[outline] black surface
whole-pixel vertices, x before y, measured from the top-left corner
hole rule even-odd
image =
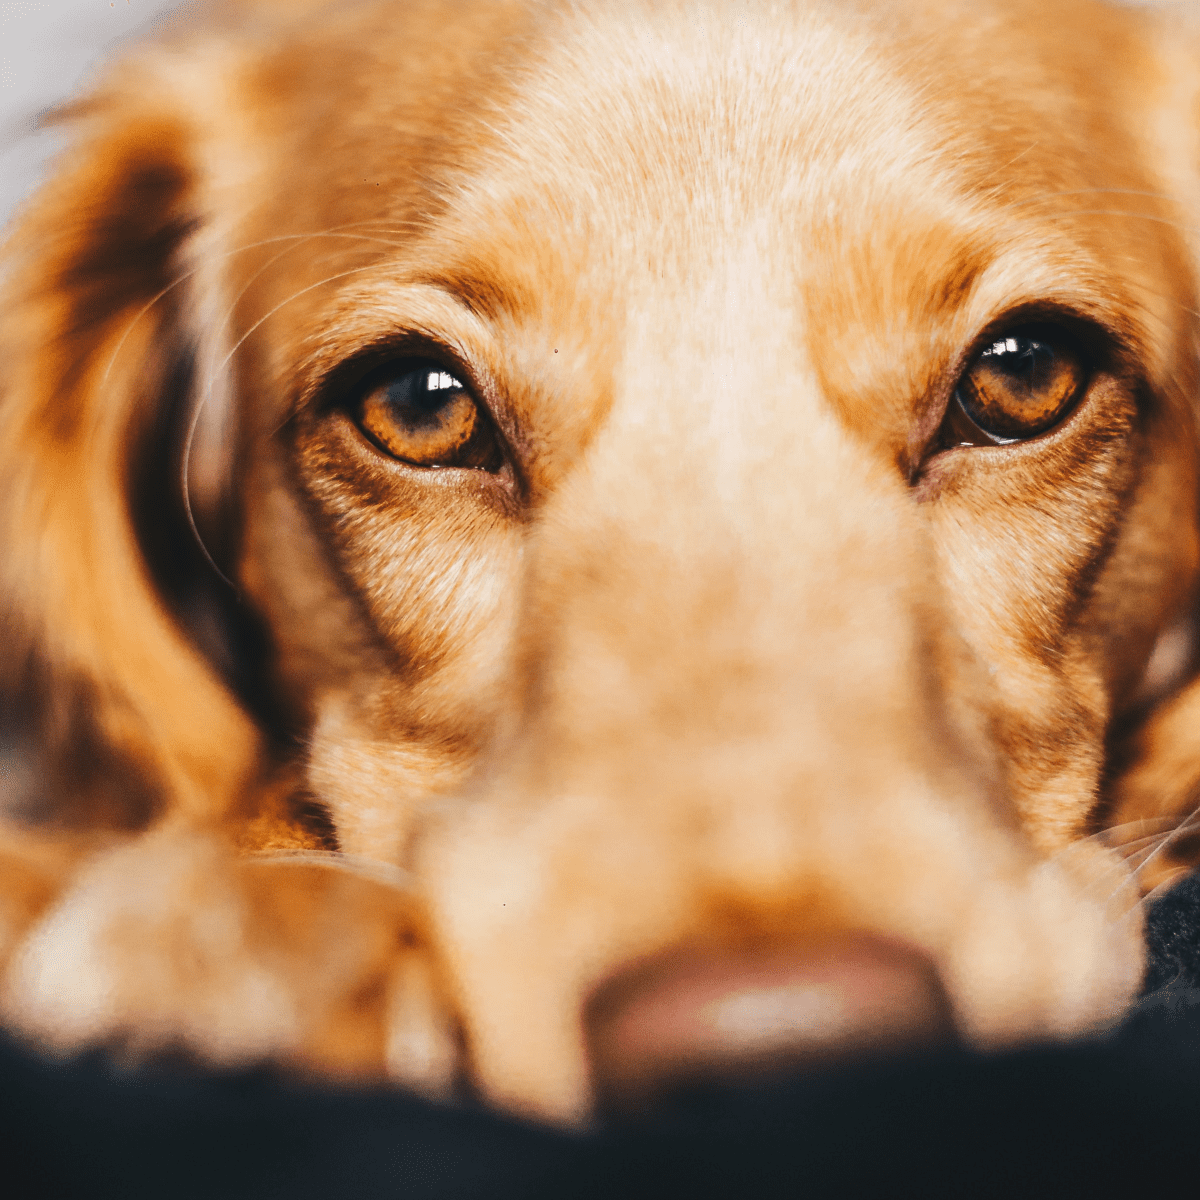
[[[1078,1197],[1200,1194],[1200,879],[1193,878],[1160,901],[1149,915],[1150,981],[1159,989],[1145,997],[1124,1027],[1104,1042],[985,1057],[955,1051],[913,1060],[877,1063],[754,1090],[714,1090],[685,1096],[650,1120],[574,1137],[480,1112],[444,1109],[391,1093],[304,1089],[262,1073],[223,1077],[161,1070],[126,1076],[96,1056],[53,1068],[0,1045],[0,1193],[17,1197],[140,1199],[374,1197],[690,1197]]]
[[[1146,991],[1200,988],[1200,871],[1172,888],[1153,905],[1147,919],[1146,939],[1149,962],[1145,982]]]

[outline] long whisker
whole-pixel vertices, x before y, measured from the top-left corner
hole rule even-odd
[[[334,281],[374,269],[377,264],[369,264],[329,275],[297,290],[271,308],[250,326],[246,330],[217,366],[218,372],[224,369],[244,343],[268,320],[288,304],[311,291]]]
[[[1073,843],[1072,847],[1089,843],[1102,845],[1119,855],[1126,870],[1125,878],[1109,896],[1110,902],[1128,882],[1136,883],[1144,873],[1149,863],[1200,816],[1200,808],[1196,808],[1181,824],[1177,818],[1165,817],[1143,818],[1105,829]],[[1147,829],[1157,829],[1158,832],[1142,833]]]
[[[1167,226],[1189,236],[1200,236],[1200,226],[1179,221],[1158,215],[1126,210],[1110,209],[1073,209],[1043,215],[1040,219],[1059,220],[1083,216],[1109,216],[1149,221],[1153,223]],[[1200,311],[1180,301],[1177,297],[1169,295],[1155,289],[1143,288],[1143,292],[1164,301],[1188,316],[1200,318]]]
[[[1156,858],[1169,846],[1186,832],[1196,827],[1200,820],[1200,806],[1197,806],[1174,830],[1164,835],[1158,845],[1139,863],[1133,868],[1135,876],[1139,876],[1144,873],[1149,864]]]
[[[1121,855],[1127,863],[1139,852],[1155,846],[1163,839],[1164,834],[1155,834],[1110,847],[1115,852]]]
[[[187,479],[193,442],[203,406],[207,403],[215,386],[215,378],[229,363],[247,339],[272,316],[297,298],[328,283],[373,269],[376,264],[369,264],[327,276],[294,292],[265,313],[246,330],[217,366],[194,410],[185,442],[182,465],[183,477]],[[184,506],[189,524],[197,538],[199,537],[187,487],[184,491]],[[236,592],[236,587],[220,569],[200,542],[208,560],[221,577]]]
[[[218,330],[224,329],[240,301],[256,279],[287,253],[316,239],[331,237],[370,242],[400,248],[404,243],[365,232],[349,233],[344,231],[356,226],[371,226],[371,222],[356,222],[306,234],[281,235],[244,246],[226,253],[222,258],[284,240],[291,243],[260,267],[243,286],[218,324]],[[185,519],[194,539],[212,570],[235,594],[238,589],[216,562],[198,528],[191,499],[189,473],[195,436],[204,407],[211,397],[217,374],[229,361],[232,351],[216,369],[206,371],[208,382],[193,410],[184,443],[181,467],[181,486]],[[134,318],[134,323],[172,288],[194,276],[201,268],[197,266],[173,282]],[[122,344],[132,328],[132,324],[122,337]],[[110,363],[110,368],[120,347],[118,346]]]
[[[1067,849],[1068,853],[1088,844],[1099,845],[1119,856],[1122,866],[1117,884],[1106,897],[1106,903],[1110,903],[1127,887],[1137,882],[1137,865],[1130,866],[1130,860],[1148,849],[1157,847],[1160,842],[1174,827],[1174,823],[1167,818],[1152,818],[1130,822],[1103,830],[1072,843]],[[1147,826],[1169,826],[1166,832],[1142,834]],[[1101,886],[1103,880],[1097,880],[1095,886]]]
[[[349,226],[338,226],[330,229],[300,236],[290,244],[279,251],[263,264],[248,278],[229,304],[217,327],[218,335],[224,331],[236,310],[238,304],[257,280],[282,258],[316,239],[327,237],[337,237],[360,241],[373,242],[398,248],[403,247],[404,243],[375,236],[371,233],[348,233],[340,232]]]
[[[1143,868],[1164,848],[1164,843],[1170,840],[1171,834],[1166,834],[1149,840],[1149,844],[1126,856],[1125,860],[1131,871],[1136,876],[1141,874]]]
[[[373,222],[359,221],[309,233],[278,235],[245,244],[222,253],[204,264],[208,265],[213,261],[223,261],[245,252],[279,242],[294,243],[289,249],[317,238],[336,237],[376,242],[399,248],[405,243],[376,236],[372,233],[348,233],[344,231],[358,227],[372,228]],[[213,571],[235,592],[237,588],[216,563],[201,535],[195,520],[187,477],[187,466],[203,400],[193,413],[184,447],[183,501],[186,520],[195,541]],[[102,385],[106,383],[125,344],[140,321],[161,301],[174,290],[192,279],[203,268],[199,265],[181,273],[141,307],[128,323],[109,357],[102,378]],[[402,233],[402,228],[390,227],[380,231]],[[273,258],[272,263],[286,253],[286,249]],[[203,399],[211,393],[211,384]],[[238,298],[246,291],[244,287]]]
[[[347,234],[341,231],[361,226],[372,226],[371,222],[361,221],[348,223],[317,232],[278,235],[242,245],[214,256],[205,263],[222,261],[257,248],[283,241],[306,241],[317,237],[330,236],[361,237],[402,248],[404,243],[387,240],[368,234]],[[106,382],[125,343],[135,327],[148,312],[171,292],[195,276],[203,268],[196,266],[179,274],[152,298],[132,317],[109,358],[102,380]],[[403,233],[403,228],[388,228],[374,231],[381,233]]]
[[[1125,848],[1133,840],[1138,840],[1172,830],[1178,819],[1164,816],[1152,818],[1141,818],[1118,825],[1107,827],[1081,840],[1097,842],[1113,849]]]
[[[1159,898],[1174,887],[1179,881],[1181,876],[1188,874],[1188,868],[1181,866],[1171,872],[1169,876],[1141,898],[1140,905],[1143,909],[1147,909]]]

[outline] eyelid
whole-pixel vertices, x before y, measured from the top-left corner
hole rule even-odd
[[[458,293],[451,281],[417,274],[398,278],[392,266],[373,278],[368,276],[342,297],[321,328],[312,331],[310,342],[314,352],[303,361],[296,396],[304,409],[326,401],[330,393],[329,382],[336,377],[346,385],[345,367],[355,368],[360,375],[388,359],[408,356],[443,360],[481,399],[486,399],[486,386],[481,385],[496,331],[490,321]]]

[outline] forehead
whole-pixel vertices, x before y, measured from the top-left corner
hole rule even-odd
[[[506,279],[510,307],[537,301],[553,273],[578,281],[621,276],[626,301],[637,306],[640,291],[702,287],[709,277],[748,269],[758,250],[758,287],[785,286],[847,236],[859,243],[880,225],[881,202],[920,224],[919,209],[936,225],[969,223],[969,215],[939,168],[937,138],[911,88],[876,54],[854,21],[835,21],[808,6],[767,10],[719,3],[702,5],[610,6],[598,12],[575,6],[549,23],[537,45],[512,75],[512,96],[490,116],[484,147],[440,183],[444,206],[429,231],[428,251],[466,276]]]
[[[585,329],[590,348],[690,334],[802,341],[828,396],[851,416],[866,375],[901,371],[882,391],[893,397],[921,394],[950,354],[1005,306],[1047,300],[1128,313],[1153,305],[1166,234],[1080,201],[1105,189],[1148,190],[1131,139],[1093,67],[1100,48],[1123,31],[1073,25],[1072,4],[1036,14],[1015,3],[999,15],[931,6],[716,3],[491,7],[484,23],[472,6],[425,30],[419,69],[407,42],[392,55],[385,30],[355,32],[379,43],[355,76],[350,120],[315,128],[302,152],[314,168],[273,216],[280,225],[388,230],[391,246],[364,238],[340,251],[355,273],[341,288],[340,308],[362,315],[379,298],[411,284],[439,286],[484,320],[541,331],[553,342]],[[330,308],[324,290],[288,313],[295,324]],[[1071,45],[1077,55],[1045,56],[1046,44]],[[897,401],[896,422],[909,421],[908,404]]]

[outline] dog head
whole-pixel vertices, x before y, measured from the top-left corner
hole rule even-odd
[[[1081,1033],[1113,1019],[1137,988],[1141,953],[1128,873],[1094,834],[1107,824],[1184,811],[1200,762],[1189,728],[1190,605],[1196,574],[1195,53],[1181,26],[1093,4],[736,6],[374,3],[259,5],[134,57],[74,114],[80,140],[14,233],[3,329],[3,578],[25,739],[43,755],[45,787],[23,802],[64,820],[133,828],[158,819],[235,825],[247,846],[325,846],[412,870],[427,944],[463,1032],[470,1075],[493,1101],[556,1117],[584,1112],[596,1088],[631,1091],[696,1064],[721,1070],[924,1036],[947,1023],[976,1046]]]

